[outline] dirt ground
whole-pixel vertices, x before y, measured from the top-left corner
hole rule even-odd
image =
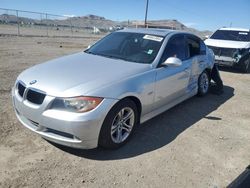
[[[22,24],[19,28],[19,34],[22,36],[47,36],[47,35],[51,37],[54,36],[69,37],[73,36],[74,37],[86,37],[92,35],[92,38],[94,34],[92,34],[93,30],[94,29],[81,29],[73,28],[71,31],[71,28],[57,27],[48,27],[48,28],[45,26],[31,26],[33,27],[26,26],[22,26]],[[16,25],[10,25],[0,24],[0,33],[3,35],[18,35],[18,26]]]
[[[202,98],[194,97],[182,103],[138,127],[132,139],[123,147],[114,151],[100,149],[88,150],[77,150],[51,144],[21,125],[16,118],[12,107],[10,91],[18,74],[25,69],[31,66],[62,55],[79,52],[98,38],[59,38],[5,37],[1,36],[0,41],[0,187],[213,187],[225,187],[239,175],[250,163],[250,74],[243,74],[230,70],[222,70],[221,74],[225,84],[225,93],[221,96],[209,94]]]

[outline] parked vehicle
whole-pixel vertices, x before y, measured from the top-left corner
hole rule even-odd
[[[149,29],[126,29],[111,33],[83,52],[67,56],[46,62],[27,69],[19,75],[12,90],[13,103],[17,117],[24,126],[39,134],[44,138],[53,142],[71,147],[88,149],[100,146],[107,148],[115,148],[119,147],[128,141],[136,125],[144,122],[185,100],[197,94],[202,96],[208,93],[210,80],[209,75],[214,63],[214,53],[209,50],[201,39],[194,35],[180,31]]]
[[[218,30],[209,38],[210,39],[205,40],[206,45],[211,49],[212,49],[215,55],[215,62],[222,66],[229,66],[239,68],[244,72],[250,72],[250,30],[248,29],[234,28],[222,28]]]

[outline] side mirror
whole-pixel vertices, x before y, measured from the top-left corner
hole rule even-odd
[[[181,66],[182,65],[182,61],[178,58],[174,57],[169,57],[166,61],[162,63],[162,65],[169,66]]]

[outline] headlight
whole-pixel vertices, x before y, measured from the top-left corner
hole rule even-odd
[[[94,97],[86,97],[80,96],[82,97],[66,98],[56,98],[53,102],[51,108],[54,109],[59,109],[68,111],[81,113],[82,112],[86,112],[91,110],[95,108],[100,104],[103,99],[104,98]]]

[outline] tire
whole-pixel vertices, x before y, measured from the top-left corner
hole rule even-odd
[[[241,69],[243,73],[249,73],[250,71],[250,56],[242,65]]]
[[[127,99],[124,99],[114,105],[107,115],[104,121],[100,132],[98,144],[102,147],[108,149],[115,149],[120,147],[126,143],[132,135],[134,128],[138,121],[138,112],[136,104],[131,100]]]
[[[200,96],[205,96],[209,91],[210,83],[210,79],[207,71],[203,71],[199,77],[198,80],[198,91],[197,95]]]

